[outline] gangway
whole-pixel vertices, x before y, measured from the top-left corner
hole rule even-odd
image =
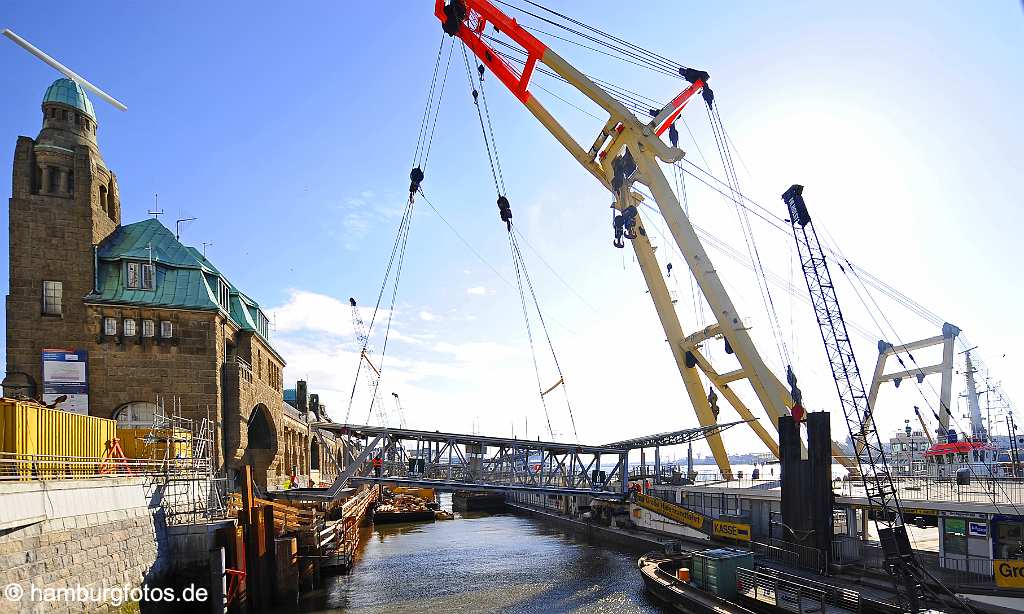
[[[352,492],[352,487],[362,484],[381,484],[432,488],[442,491],[532,492],[545,494],[599,496],[622,498],[629,492],[628,456],[631,450],[672,445],[703,439],[744,422],[738,421],[657,434],[605,445],[554,442],[363,425],[342,424],[325,422],[311,424],[312,428],[333,432],[340,436],[346,449],[358,450],[330,488],[310,488],[268,492],[269,498],[321,501],[335,500]],[[374,458],[381,458],[379,474],[372,462]],[[417,456],[406,454],[408,449],[418,450]]]

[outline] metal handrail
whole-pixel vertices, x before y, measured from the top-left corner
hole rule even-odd
[[[194,475],[198,477],[208,475],[209,471],[209,461],[189,458],[155,459],[83,457],[58,455],[24,454],[0,452],[0,481],[24,481],[66,479],[96,479],[176,475],[181,476]]]

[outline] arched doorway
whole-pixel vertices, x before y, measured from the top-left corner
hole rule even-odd
[[[268,471],[277,453],[277,435],[272,416],[269,410],[264,404],[260,403],[253,408],[247,420],[247,441],[246,450],[243,456],[243,464],[251,464],[254,482],[266,490],[267,484]]]

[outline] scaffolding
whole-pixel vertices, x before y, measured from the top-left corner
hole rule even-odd
[[[226,513],[225,499],[226,477],[217,471],[214,424],[209,415],[209,405],[206,409],[207,415],[199,420],[183,417],[180,397],[175,396],[168,398],[157,398],[152,427],[144,439],[151,458],[162,470],[148,474],[149,495],[159,501],[167,525],[198,524],[224,518]],[[170,413],[166,410],[170,401]]]

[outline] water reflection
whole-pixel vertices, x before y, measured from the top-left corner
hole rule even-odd
[[[645,593],[635,565],[639,551],[589,543],[584,539],[531,519],[511,515],[457,514],[455,520],[413,524],[382,525],[370,530],[351,575],[326,578],[322,589],[303,598],[301,606],[303,612],[386,612],[447,614],[455,611],[524,613],[533,612],[643,613],[664,611]],[[442,497],[442,508],[451,510],[450,494]]]

